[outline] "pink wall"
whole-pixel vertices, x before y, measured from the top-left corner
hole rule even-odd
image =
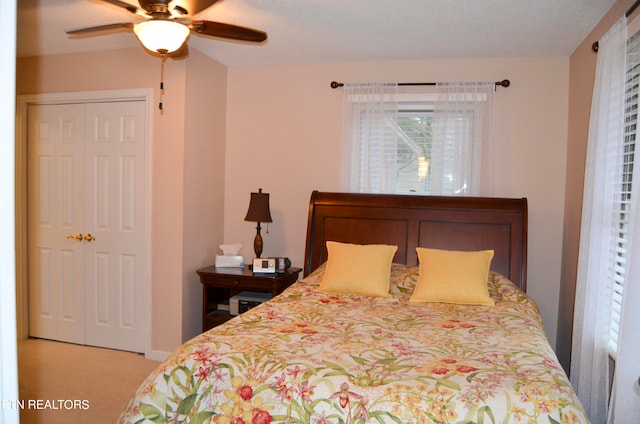
[[[183,230],[184,238],[183,252],[182,339],[184,341],[202,332],[202,316],[201,312],[202,286],[195,270],[212,264],[219,245],[223,243],[224,221],[224,171],[226,112],[226,67],[191,49],[187,70],[185,85],[186,109],[184,134],[187,141],[185,146]]]
[[[551,344],[555,344],[559,292],[565,186],[569,59],[564,58],[450,60],[302,65],[235,67],[228,70],[227,141],[225,167],[225,243],[243,243],[246,257],[253,258],[252,241],[255,234],[254,223],[243,221],[251,192],[261,188],[270,193],[273,222],[264,236],[266,256],[290,256],[295,265],[302,265],[309,197],[312,189],[340,191],[342,112],[342,92],[328,87],[331,80],[346,82],[495,81],[509,78],[512,84],[510,88],[498,88],[497,99],[496,177],[494,187],[494,196],[527,197],[529,202],[529,253],[528,292],[539,304]]]
[[[163,114],[156,107],[152,120],[152,187],[151,306],[151,349],[159,356],[173,350],[185,339],[199,331],[201,315],[199,291],[193,280],[183,281],[187,275],[193,276],[197,266],[206,261],[203,257],[222,241],[221,218],[223,212],[219,194],[223,191],[223,173],[224,115],[202,116],[208,111],[220,111],[226,102],[224,96],[225,76],[220,64],[194,51],[190,59],[185,61],[168,60],[165,69],[165,90]],[[156,103],[159,99],[160,60],[139,49],[18,59],[17,94],[129,89],[134,88],[153,88]],[[202,83],[201,90],[187,83],[187,75]],[[199,178],[195,172],[203,171],[203,178]],[[205,199],[199,209],[199,199]]]

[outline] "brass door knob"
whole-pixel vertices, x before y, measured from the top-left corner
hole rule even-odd
[[[67,235],[66,239],[70,239],[78,241],[82,241],[83,239],[83,235],[81,233],[77,233],[74,237],[74,235]]]
[[[96,239],[95,238],[95,237],[90,234],[90,233],[86,233],[88,234],[85,234],[84,239],[85,241],[90,242]]]

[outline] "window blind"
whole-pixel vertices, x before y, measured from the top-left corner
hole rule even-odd
[[[624,140],[618,209],[616,226],[617,230],[616,241],[614,252],[615,258],[614,264],[611,299],[611,321],[609,336],[609,347],[612,355],[616,357],[617,349],[623,296],[627,265],[627,258],[629,234],[629,224],[632,217],[630,207],[632,180],[637,132],[638,109],[640,74],[640,32],[628,40],[627,53],[627,77],[625,91]]]

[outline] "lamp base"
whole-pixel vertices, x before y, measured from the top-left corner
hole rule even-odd
[[[254,252],[256,256],[256,258],[260,258],[263,250],[263,241],[262,236],[258,233],[257,233],[254,239]]]

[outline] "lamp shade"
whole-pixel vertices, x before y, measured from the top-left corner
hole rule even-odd
[[[134,28],[134,32],[145,48],[154,52],[169,53],[176,51],[183,45],[190,32],[188,27],[175,21],[160,19],[154,19],[135,24]]]
[[[269,205],[269,193],[263,193],[261,188],[258,193],[252,192],[251,194],[249,207],[244,221],[263,222],[272,222]]]

